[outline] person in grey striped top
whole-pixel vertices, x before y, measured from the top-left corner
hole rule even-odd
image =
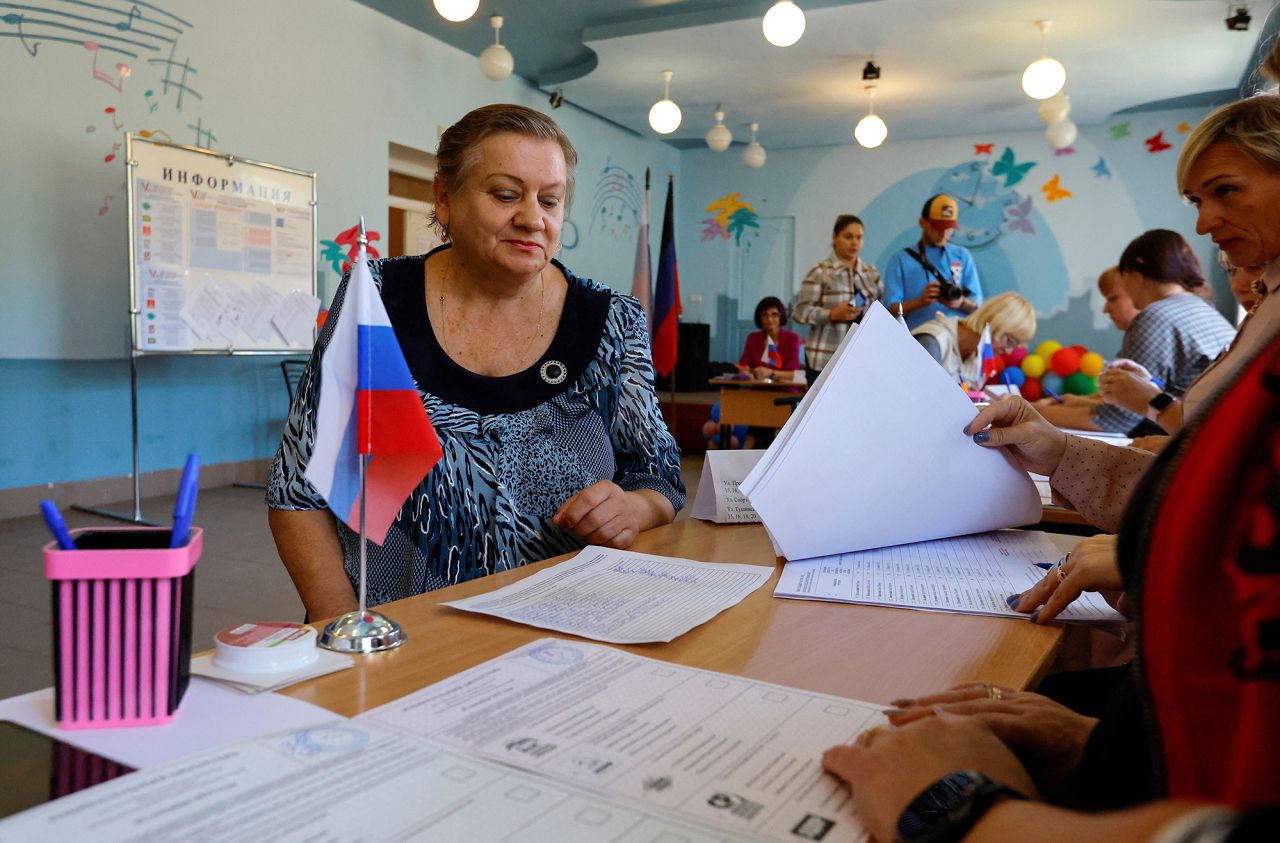
[[[792,312],[793,321],[810,327],[805,344],[807,371],[811,383],[827,363],[847,333],[853,330],[870,303],[883,297],[884,287],[877,268],[859,258],[864,236],[864,225],[856,215],[842,214],[837,217],[833,229],[831,254],[811,268],[803,281]]]
[[[1126,330],[1118,358],[1136,361],[1170,395],[1179,398],[1196,378],[1230,345],[1236,331],[1229,321],[1198,294],[1206,284],[1199,262],[1182,236],[1172,230],[1156,229],[1139,236],[1126,247],[1118,266],[1123,287],[1140,310]],[[1120,406],[1099,401],[1090,408],[1041,402],[1040,410],[1047,419],[1060,426],[1143,435],[1144,417]],[[1081,418],[1081,409],[1089,413]]]

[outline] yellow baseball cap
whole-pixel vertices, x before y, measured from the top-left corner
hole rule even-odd
[[[958,228],[958,202],[948,194],[937,194],[926,201],[922,209],[921,217],[929,222],[932,227],[938,230]]]

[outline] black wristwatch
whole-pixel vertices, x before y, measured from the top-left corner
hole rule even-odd
[[[915,797],[898,819],[896,840],[900,843],[953,843],[962,839],[997,799],[1004,798],[1026,799],[1025,795],[976,771],[965,770],[952,773],[939,779]]]
[[[1153,422],[1156,422],[1160,413],[1164,411],[1168,406],[1174,402],[1175,397],[1165,392],[1160,392],[1148,402],[1148,407],[1146,413],[1146,418]]]

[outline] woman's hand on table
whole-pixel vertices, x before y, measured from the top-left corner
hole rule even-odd
[[[964,434],[971,435],[977,444],[990,448],[1005,447],[1023,469],[1034,473],[1050,476],[1056,471],[1066,449],[1067,437],[1065,433],[1047,421],[1023,398],[1011,396],[997,401],[982,409],[964,429]]]
[[[1037,794],[1031,777],[1015,756],[988,727],[976,718],[929,712],[934,715],[900,726],[876,726],[859,734],[852,744],[833,747],[824,752],[822,762],[825,770],[846,782],[850,787],[856,813],[875,840],[889,841],[897,838],[896,828],[899,816],[915,797],[940,778],[960,770],[976,770],[1028,796]]]
[[[765,366],[757,366],[750,371],[753,377],[759,380],[763,380],[771,378],[776,374],[773,369]]]
[[[672,521],[675,513],[669,501],[658,493],[650,490],[626,491],[612,481],[604,480],[590,485],[564,502],[552,518],[553,523],[573,533],[589,543],[623,550],[633,544],[638,534],[644,530]]]
[[[1045,623],[1055,618],[1084,591],[1105,592],[1117,592],[1123,590],[1124,584],[1119,568],[1116,551],[1117,536],[1113,535],[1099,535],[1081,540],[1067,555],[1061,565],[1050,570],[1036,585],[1019,595],[1011,595],[1010,607],[1019,612],[1032,612],[1031,621],[1037,623]]]
[[[988,683],[966,683],[943,692],[914,699],[894,700],[895,708],[886,713],[894,726],[905,726],[941,713],[972,718],[982,723],[1020,760],[1042,790],[1054,786],[1079,765],[1091,732],[1098,722],[1096,718],[1086,717],[1040,694],[1015,691]]]

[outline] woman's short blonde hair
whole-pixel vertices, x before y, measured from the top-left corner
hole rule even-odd
[[[993,338],[1003,334],[1007,334],[1019,340],[1021,344],[1028,343],[1034,337],[1037,324],[1034,308],[1029,301],[1017,293],[1009,291],[995,295],[988,299],[972,313],[962,319],[961,323],[977,334],[981,334],[983,327],[989,325]]]
[[[1210,145],[1220,142],[1230,142],[1242,153],[1269,170],[1280,171],[1280,94],[1264,93],[1223,106],[1214,111],[1191,131],[1179,154],[1176,170],[1176,180],[1179,194],[1189,189],[1187,182],[1189,170]]]
[[[564,211],[567,218],[573,200],[578,154],[569,139],[550,117],[533,109],[517,104],[491,104],[473,110],[447,129],[441,135],[438,146],[435,178],[449,194],[458,192],[478,160],[480,143],[491,136],[507,133],[553,141],[560,145],[566,163],[566,191],[564,201]],[[432,210],[429,222],[448,240],[448,233]]]

